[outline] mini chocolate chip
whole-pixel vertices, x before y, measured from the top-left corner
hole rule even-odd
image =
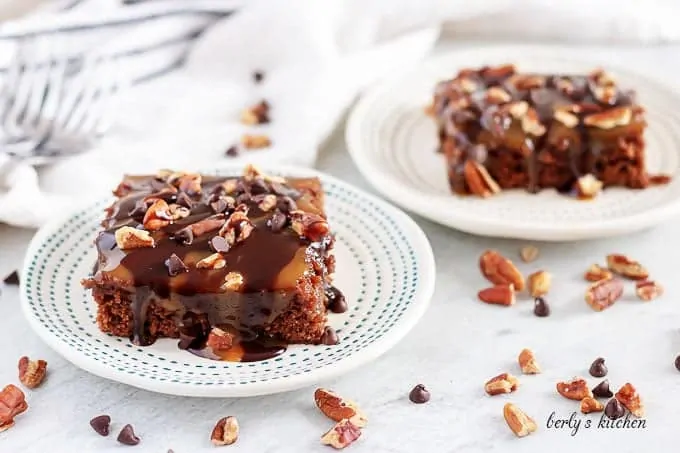
[[[102,436],[108,436],[110,427],[111,419],[109,415],[101,415],[95,417],[90,420],[90,425],[96,432]]]
[[[603,377],[607,375],[608,370],[605,364],[605,358],[600,357],[595,359],[591,365],[589,369],[589,373],[594,377]]]
[[[190,245],[193,243],[194,237],[192,229],[189,227],[185,227],[174,234],[173,238],[178,241],[186,245]]]
[[[675,366],[678,371],[680,371],[680,355],[678,355],[675,360]]]
[[[615,420],[624,416],[625,414],[625,409],[621,403],[615,398],[611,398],[606,405],[604,411],[606,416],[611,419]]]
[[[134,432],[132,425],[128,424],[122,428],[117,438],[118,442],[123,443],[121,444],[133,446],[139,444],[140,439]]]
[[[271,192],[271,191],[266,182],[260,179],[256,179],[250,183],[250,191],[253,195],[264,194]]]
[[[239,149],[237,145],[232,145],[225,151],[225,155],[229,157],[236,157],[240,154]]]
[[[254,82],[259,84],[260,83],[264,80],[265,76],[265,74],[263,71],[257,70],[253,72],[252,75]]]
[[[277,210],[273,214],[271,218],[267,222],[267,223],[272,232],[277,233],[281,231],[286,225],[288,219],[287,219],[286,215],[281,212]]]
[[[142,199],[143,200],[138,200],[135,204],[135,206],[129,211],[128,215],[131,217],[143,217],[147,211],[148,207],[147,203]]]
[[[216,236],[211,238],[209,242],[210,248],[215,252],[225,253],[229,251],[230,247],[225,238],[220,236]]]
[[[9,285],[19,285],[20,281],[18,272],[15,270],[3,279],[4,284]]]
[[[209,204],[214,213],[223,213],[228,208],[228,204],[226,200],[224,198],[220,198],[215,201]]]
[[[429,391],[425,387],[423,384],[418,384],[410,391],[409,396],[410,401],[416,404],[423,404],[429,401],[431,396]]]
[[[271,182],[270,184],[272,192],[277,195],[286,196],[296,199],[300,198],[301,195],[299,191],[293,188],[281,183],[277,182]]]
[[[170,276],[176,276],[189,270],[185,264],[177,255],[173,253],[165,262],[168,272]]]
[[[188,195],[184,192],[180,192],[177,196],[176,201],[176,203],[187,208],[191,210],[197,203]]]
[[[605,379],[592,389],[593,395],[600,398],[610,398],[613,396],[613,392],[610,390],[609,381]]]
[[[326,326],[322,335],[320,342],[325,345],[335,345],[339,343],[339,339],[335,330],[331,326]]]
[[[541,297],[535,298],[534,313],[537,317],[546,317],[550,315],[550,308],[547,302]]]

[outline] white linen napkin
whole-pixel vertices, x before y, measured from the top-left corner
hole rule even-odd
[[[551,2],[534,0],[488,0],[472,2],[465,0],[290,0],[286,1],[182,0],[140,0],[128,5],[118,0],[62,0],[21,21],[0,25],[0,56],[11,56],[12,38],[31,32],[52,33],[64,52],[77,54],[95,46],[119,54],[131,78],[153,80],[135,85],[122,99],[117,125],[94,150],[39,170],[23,166],[4,165],[0,153],[0,221],[22,226],[38,226],[87,196],[105,193],[116,185],[123,173],[152,172],[160,168],[205,169],[230,159],[223,154],[245,132],[265,133],[274,144],[265,150],[245,151],[232,162],[282,162],[313,166],[317,148],[361,89],[376,80],[414,65],[432,48],[444,23],[465,32],[472,22],[482,30],[487,19],[499,24],[499,18],[516,37],[523,30],[525,35],[575,39],[636,40],[648,43],[680,40],[680,31],[674,25],[680,5],[662,0],[640,2],[635,0]],[[272,123],[254,128],[238,123],[240,109],[266,98],[271,106]],[[262,84],[253,83],[252,72],[261,69],[266,75]],[[516,15],[521,10],[541,10],[541,15]],[[180,70],[167,72],[182,63]]]

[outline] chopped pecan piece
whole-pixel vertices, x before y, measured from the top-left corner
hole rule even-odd
[[[551,286],[551,281],[552,277],[550,273],[541,270],[531,274],[528,278],[528,282],[529,292],[532,297],[541,297],[548,293]]]
[[[464,178],[470,192],[474,195],[486,198],[487,197],[500,192],[501,188],[488,172],[484,166],[472,160],[468,159],[464,165]]]
[[[206,343],[214,352],[225,351],[230,349],[233,345],[233,335],[223,330],[216,327],[213,327],[208,335]]]
[[[556,385],[557,392],[566,398],[579,401],[587,397],[592,398],[593,394],[589,388],[587,382],[582,378],[574,378],[573,380],[566,382],[558,382]]]
[[[326,219],[319,215],[298,210],[290,212],[291,222],[291,226],[296,233],[301,237],[305,237],[313,241],[321,241],[329,232],[329,227]]]
[[[241,123],[248,125],[252,125],[268,123],[270,121],[269,114],[270,106],[264,99],[258,103],[248,108],[243,110],[241,114]]]
[[[506,403],[503,409],[503,414],[506,422],[514,434],[518,437],[524,437],[537,430],[537,426],[534,420],[512,403]]]
[[[644,416],[644,406],[638,393],[634,386],[627,382],[615,395],[615,398],[636,417],[640,417]]]
[[[351,444],[361,436],[361,430],[353,423],[349,420],[345,419],[340,421],[332,428],[321,437],[322,444],[331,446],[336,449],[343,449]]]
[[[638,262],[624,255],[618,254],[611,254],[607,256],[607,265],[610,270],[624,277],[636,280],[646,280],[649,276],[648,271]]]
[[[239,433],[239,425],[236,417],[229,416],[221,419],[217,422],[211,433],[210,439],[213,445],[218,446],[231,445],[237,441]]]
[[[628,125],[631,121],[632,117],[632,109],[629,107],[617,107],[598,113],[590,114],[584,118],[584,124],[587,126],[603,129],[611,129],[620,126]]]
[[[662,295],[663,293],[663,287],[658,283],[654,281],[640,281],[636,283],[636,294],[641,300],[646,301],[650,301]]]
[[[539,250],[536,246],[528,245],[520,248],[520,256],[523,262],[529,263],[534,261],[538,258]]]
[[[518,357],[518,361],[521,369],[524,374],[538,374],[542,372],[536,360],[534,353],[529,349],[523,349],[520,353]]]
[[[153,247],[155,246],[155,241],[147,231],[127,226],[124,226],[117,229],[114,234],[117,246],[122,250],[125,250],[138,248]]]
[[[221,269],[226,266],[226,261],[224,257],[221,253],[214,253],[202,259],[196,263],[196,268],[201,269],[212,269],[210,270]]]
[[[589,173],[580,177],[576,183],[576,188],[577,194],[579,198],[588,199],[593,198],[599,194],[603,187],[603,183],[599,180],[593,175]]]
[[[580,409],[582,413],[586,414],[594,412],[602,412],[604,409],[604,405],[600,402],[592,397],[586,397],[581,400],[580,405]]]
[[[225,239],[230,247],[231,247],[246,240],[250,235],[254,229],[254,226],[248,217],[246,213],[241,210],[237,206],[237,210],[232,213],[228,218],[225,224],[223,225],[218,234]]]
[[[514,304],[516,300],[514,287],[511,283],[506,285],[496,285],[492,287],[484,289],[478,292],[478,298],[483,302],[490,304],[509,306]]]
[[[19,378],[22,384],[28,388],[33,389],[41,385],[47,373],[47,362],[43,360],[31,361],[28,357],[24,356],[18,361]]]
[[[524,290],[525,282],[524,277],[511,260],[506,258],[496,251],[492,250],[487,250],[480,256],[479,265],[481,271],[485,278],[496,285],[505,285],[512,284],[515,290],[520,291]]]
[[[588,281],[593,282],[597,282],[602,280],[606,280],[612,278],[613,274],[608,270],[596,264],[592,264],[589,268],[584,275],[584,278]]]
[[[613,305],[623,294],[623,284],[619,279],[611,279],[601,280],[591,284],[586,292],[585,299],[589,306],[596,311],[601,311]]]
[[[315,403],[322,413],[332,420],[338,422],[344,419],[350,420],[356,427],[364,427],[367,423],[367,418],[359,408],[353,401],[345,399],[330,390],[319,388],[314,393]]]
[[[484,388],[487,394],[492,396],[514,392],[519,386],[519,380],[511,374],[507,373],[503,373],[499,375],[492,378],[486,382]]]
[[[260,134],[244,134],[241,138],[241,144],[247,149],[257,149],[269,147],[272,143],[270,138],[266,135]]]
[[[11,384],[5,387],[0,393],[0,432],[4,431],[14,426],[14,418],[28,409],[28,405],[25,400],[25,396],[22,390]]]

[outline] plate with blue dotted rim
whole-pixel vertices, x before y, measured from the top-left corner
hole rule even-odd
[[[633,68],[621,68],[606,62],[613,59],[600,52],[600,58],[584,59],[582,49],[556,46],[506,45],[459,49],[433,58],[379,83],[364,94],[350,115],[346,131],[348,150],[361,173],[383,196],[401,207],[444,225],[477,235],[547,241],[572,241],[607,237],[634,232],[654,226],[680,213],[680,111],[676,108],[680,101],[679,91],[646,75],[637,74]],[[646,168],[651,173],[672,176],[671,183],[641,190],[609,187],[592,200],[584,201],[548,190],[533,194],[521,189],[507,190],[488,198],[452,195],[448,181],[446,163],[441,153],[437,153],[438,139],[436,123],[425,111],[425,106],[431,103],[436,82],[452,78],[460,69],[512,63],[522,72],[552,74],[585,74],[601,66],[618,81],[620,88],[636,90],[640,104],[646,109],[645,154]]]
[[[176,339],[160,339],[151,346],[137,347],[126,338],[114,337],[99,331],[96,321],[96,305],[89,292],[81,287],[80,280],[90,274],[97,257],[93,241],[100,228],[103,211],[113,200],[109,197],[103,197],[43,227],[34,237],[28,249],[22,274],[21,293],[23,310],[33,329],[50,346],[78,367],[102,377],[152,391],[175,395],[209,397],[242,397],[276,393],[301,388],[339,375],[371,361],[388,350],[407,334],[425,312],[434,291],[435,265],[431,247],[424,233],[407,215],[383,201],[330,176],[312,170],[290,167],[264,168],[270,174],[294,176],[317,176],[322,180],[329,223],[336,236],[335,254],[337,262],[334,284],[346,294],[350,309],[342,314],[329,314],[329,322],[338,332],[341,341],[336,346],[313,345],[292,345],[280,356],[263,361],[246,363],[211,361],[178,349]],[[203,174],[236,175],[241,174],[242,166],[224,166]]]

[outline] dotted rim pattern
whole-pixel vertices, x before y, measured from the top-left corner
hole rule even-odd
[[[76,365],[97,375],[149,390],[177,395],[219,397],[260,395],[296,389],[338,375],[375,358],[386,351],[404,336],[423,314],[434,291],[434,261],[431,248],[425,236],[416,224],[404,214],[383,202],[329,176],[308,170],[289,168],[269,173],[305,176],[316,175],[322,179],[331,226],[337,235],[337,247],[351,262],[338,263],[337,279],[353,285],[350,311],[330,320],[339,332],[341,343],[335,346],[292,346],[282,355],[272,359],[250,363],[214,362],[177,350],[176,340],[161,340],[149,347],[134,346],[128,339],[115,337],[99,332],[96,323],[96,305],[89,293],[80,286],[80,279],[89,274],[97,255],[92,242],[98,231],[103,210],[112,200],[100,200],[41,229],[29,247],[22,277],[22,307],[32,327],[52,347]],[[239,174],[242,167],[226,167],[204,173]]]
[[[520,69],[565,72],[582,72],[597,67],[597,63],[580,60],[576,52],[540,46],[491,46],[483,49],[458,51],[429,60],[417,68],[378,85],[363,96],[350,115],[346,135],[349,151],[358,168],[380,193],[398,205],[439,223],[474,234],[525,239],[562,241],[587,239],[627,233],[650,227],[680,212],[680,115],[674,107],[680,100],[680,96],[662,84],[640,75],[605,64],[621,81],[622,86],[639,89],[642,104],[647,107],[649,127],[646,135],[650,168],[676,177],[670,184],[641,191],[617,188],[606,190],[593,201],[583,202],[547,190],[535,195],[520,190],[507,191],[488,199],[451,195],[446,178],[446,165],[442,156],[435,153],[437,138],[433,121],[425,115],[423,108],[430,101],[434,84],[464,67],[515,62]]]

